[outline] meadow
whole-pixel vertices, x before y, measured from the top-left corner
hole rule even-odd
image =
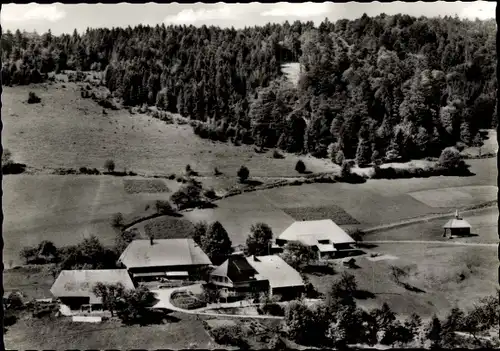
[[[362,184],[335,183],[331,184],[321,183],[283,187],[248,193],[216,201],[217,208],[192,210],[184,215],[191,220],[220,221],[227,229],[234,244],[243,244],[249,232],[250,225],[261,221],[271,226],[277,236],[296,220],[320,219],[318,215],[323,215],[346,227],[354,226],[364,229],[434,214],[453,214],[456,209],[479,204],[496,199],[496,159],[467,160],[476,175],[469,177],[439,177],[412,179],[378,180],[370,180]],[[439,200],[442,194],[447,194],[446,204]],[[466,201],[460,201],[464,196],[469,195]]]
[[[37,244],[44,239],[53,241],[58,246],[73,244],[90,235],[95,235],[105,244],[112,245],[116,234],[109,223],[112,213],[121,212],[127,216],[136,217],[145,212],[145,207],[160,199],[165,200],[182,185],[174,180],[161,179],[154,184],[126,177],[71,175],[60,176],[43,174],[45,168],[73,168],[88,167],[102,169],[106,160],[114,159],[118,171],[125,169],[142,174],[182,174],[187,163],[199,174],[204,186],[220,190],[237,183],[236,172],[242,164],[250,169],[250,176],[263,181],[298,176],[294,166],[299,156],[286,154],[284,159],[273,159],[272,152],[256,153],[253,146],[234,147],[228,144],[216,143],[196,137],[188,125],[168,124],[143,114],[132,114],[127,110],[108,111],[105,115],[95,101],[81,98],[78,84],[68,82],[24,87],[6,87],[3,93],[3,146],[11,150],[15,161],[25,163],[32,168],[32,174],[4,176],[4,220],[5,262],[8,267],[19,263],[18,252],[24,246]],[[246,193],[216,201],[217,208],[188,211],[182,221],[220,221],[226,228],[235,246],[244,243],[251,225],[260,222],[269,224],[277,236],[296,220],[330,218],[342,225],[366,228],[430,214],[454,212],[456,206],[475,204],[490,198],[496,182],[496,163],[494,158],[466,160],[475,175],[470,177],[440,177],[413,179],[370,180],[362,184],[305,184]],[[188,228],[188,224],[163,218],[139,224],[139,228],[145,237],[147,226],[155,235],[169,237],[168,228]],[[301,156],[310,172],[338,171],[338,167],[327,161]],[[29,91],[33,91],[42,98],[41,104],[30,105],[25,102]],[[215,166],[223,173],[221,177],[212,177]],[[446,193],[446,201],[436,202]]]
[[[103,108],[90,99],[85,99],[80,96],[79,86],[74,83],[56,83],[52,85],[37,85],[13,87],[5,87],[2,96],[2,120],[4,127],[2,138],[3,147],[12,151],[15,162],[20,162],[37,169],[62,167],[78,169],[84,167],[103,169],[106,160],[113,159],[119,172],[124,169],[141,174],[181,174],[188,163],[198,174],[212,176],[215,166],[224,174],[235,177],[238,169],[244,164],[248,167],[252,176],[278,177],[297,175],[294,169],[299,156],[286,154],[284,159],[274,159],[271,152],[260,154],[256,153],[253,146],[243,145],[237,148],[230,144],[216,143],[196,137],[189,125],[169,124],[141,113],[132,114],[127,110],[108,110],[106,115],[102,113]],[[310,170],[316,172],[330,171],[335,168],[325,162],[310,158],[307,164]],[[39,104],[26,104],[29,90],[35,92],[43,101]]]
[[[155,193],[127,193],[125,186],[126,178],[103,176],[67,175],[63,176],[53,175],[9,175],[3,177],[3,210],[4,216],[3,229],[4,251],[4,263],[6,268],[22,263],[19,257],[19,250],[25,246],[32,246],[37,245],[43,240],[49,240],[60,246],[76,244],[86,237],[96,235],[104,245],[113,245],[116,235],[115,230],[111,227],[110,222],[112,215],[118,212],[131,216],[144,212],[146,205],[152,205],[155,200],[167,200],[171,193],[167,192]],[[175,190],[177,185],[175,181],[168,181],[168,188]]]
[[[471,308],[480,298],[495,294],[495,290],[498,286],[497,279],[496,247],[475,247],[432,244],[395,244],[381,244],[365,252],[376,252],[382,255],[391,255],[396,259],[373,261],[369,260],[365,257],[360,257],[356,259],[357,268],[353,269],[346,268],[339,265],[335,266],[336,275],[307,274],[310,281],[320,292],[326,293],[330,288],[332,284],[344,270],[355,276],[360,290],[371,293],[358,300],[359,305],[367,309],[378,308],[385,302],[397,313],[403,316],[408,316],[412,313],[417,313],[423,318],[430,318],[434,313],[443,318],[450,309],[457,306],[463,309]],[[407,270],[409,275],[402,280],[415,290],[411,292],[395,281],[391,274],[391,265]]]

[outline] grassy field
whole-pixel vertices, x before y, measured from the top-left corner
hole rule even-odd
[[[74,349],[77,344],[79,349],[181,349],[196,348],[207,349],[220,348],[211,339],[205,331],[201,320],[189,315],[173,314],[170,322],[164,324],[144,326],[123,326],[120,322],[110,321],[99,324],[85,323],[74,323],[64,318],[53,319],[49,322],[45,319],[35,319],[21,320],[11,327],[4,337],[6,348],[22,350],[35,349],[56,349],[65,350]]]
[[[339,277],[341,272],[346,270],[356,277],[359,289],[373,293],[374,297],[358,300],[359,305],[369,309],[380,307],[385,301],[397,314],[408,315],[415,312],[424,317],[429,317],[435,313],[442,317],[453,307],[469,308],[482,297],[494,294],[497,287],[497,276],[496,247],[478,247],[413,244],[380,244],[379,246],[366,251],[397,256],[396,260],[382,260],[373,262],[363,257],[357,259],[358,269],[350,269],[339,266],[335,268],[337,274],[331,275],[308,275],[311,282],[322,292],[327,292],[333,281]],[[391,275],[391,265],[408,269],[409,274],[407,279],[402,280],[407,283],[421,291],[407,291],[403,286],[397,284]]]
[[[440,213],[454,213],[455,209],[488,201],[496,196],[496,163],[494,159],[467,160],[476,175],[469,177],[440,177],[413,179],[379,180],[370,180],[362,184],[335,183],[331,184],[320,183],[277,188],[247,193],[217,201],[218,207],[213,209],[194,210],[186,214],[187,218],[193,220],[220,221],[229,232],[233,243],[238,244],[244,243],[248,234],[250,225],[257,222],[264,222],[271,226],[277,236],[295,220],[310,219],[330,218],[342,225],[350,225],[357,222],[359,227],[365,228],[392,223],[411,218]],[[434,191],[441,192],[445,188],[465,189],[462,192],[470,195],[467,201],[461,202],[459,197],[452,197],[462,193],[448,191],[448,199],[445,207],[434,207],[439,199],[439,195],[433,196]],[[417,191],[427,195],[429,205],[415,198]],[[433,198],[435,203],[429,203]]]
[[[271,152],[256,154],[253,146],[244,146],[236,147],[228,144],[216,143],[196,137],[189,125],[170,125],[143,114],[130,114],[127,110],[109,111],[104,115],[100,106],[90,99],[81,98],[79,88],[75,83],[65,83],[65,89],[58,83],[50,86],[6,87],[2,93],[3,112],[2,119],[4,126],[2,142],[4,147],[11,150],[15,160],[36,168],[51,167],[71,167],[77,169],[83,166],[102,169],[107,159],[114,159],[118,171],[125,169],[140,173],[180,174],[188,163],[201,175],[212,175],[215,166],[225,174],[235,176],[240,166],[245,165],[249,168],[251,176],[283,176],[296,175],[295,164],[299,158],[294,155],[285,155],[285,159],[274,159]],[[327,162],[311,160],[306,163],[310,171],[327,171],[333,169]],[[42,100],[41,104],[30,105],[26,103],[29,91],[34,91]]]
[[[52,297],[50,289],[55,280],[51,272],[51,265],[41,265],[35,266],[29,266],[17,267],[12,269],[8,269],[3,272],[3,283],[5,292],[17,291],[21,291],[27,300],[42,298],[48,298]]]
[[[111,216],[117,212],[121,212],[125,215],[143,212],[147,204],[151,204],[158,199],[167,200],[171,193],[143,194],[130,194],[125,191],[124,178],[105,176],[78,176],[68,175],[64,176],[48,175],[10,175],[3,178],[3,206],[4,218],[3,229],[4,251],[4,263],[7,268],[13,265],[22,263],[18,257],[18,253],[22,247],[37,245],[43,240],[51,240],[58,246],[76,244],[86,237],[93,235],[97,236],[103,244],[110,245],[114,243],[116,233],[110,225]],[[174,181],[168,184],[170,189],[177,186]]]
[[[497,187],[493,186],[465,186],[461,187],[454,187],[430,190],[419,191],[410,193],[411,196],[423,203],[433,207],[452,207],[458,204],[471,206],[486,202],[492,201],[497,199]]]
[[[443,238],[444,229],[442,228],[449,218],[431,220],[396,228],[370,233],[364,239],[368,241],[387,240],[405,240],[448,241],[451,239]],[[496,243],[499,241],[498,234],[498,208],[494,207],[475,211],[471,213],[464,214],[461,216],[470,223],[472,228],[471,231],[472,236],[453,239],[453,241],[457,241],[471,243]]]

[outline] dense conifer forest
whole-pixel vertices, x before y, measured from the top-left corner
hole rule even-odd
[[[361,165],[383,160],[409,159],[436,156],[446,147],[460,143],[471,145],[479,141],[479,129],[496,126],[496,26],[494,21],[467,21],[456,18],[417,18],[405,15],[369,17],[365,15],[356,20],[325,21],[316,28],[312,22],[275,24],[238,30],[231,28],[157,25],[107,29],[87,29],[86,33],[55,36],[49,32],[42,35],[8,31],[2,35],[2,79],[4,86],[42,82],[49,72],[71,70],[104,72],[102,82],[113,95],[129,106],[155,105],[162,110],[177,113],[203,123],[193,123],[195,131],[199,136],[237,144],[241,142],[298,153],[310,153],[317,157],[327,157],[338,163],[345,159],[354,159]],[[281,64],[300,61],[301,73],[297,86],[283,76]]]

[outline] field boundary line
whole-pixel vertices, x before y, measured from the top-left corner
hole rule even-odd
[[[432,241],[410,240],[378,240],[374,241],[365,241],[362,243],[369,244],[401,244],[399,243],[406,244],[438,244],[462,246],[467,246],[488,247],[498,247],[500,243],[468,243],[464,242],[444,241],[435,241],[437,240]]]
[[[380,230],[391,229],[414,224],[442,218],[450,218],[455,216],[449,213],[441,213],[443,214],[428,215],[411,219],[401,221],[393,223],[377,226],[369,228],[363,230],[363,232],[367,234],[376,232]],[[466,209],[459,212],[463,213],[468,213],[480,211],[487,210],[494,208],[498,206],[495,199],[494,203],[484,207],[478,208]]]

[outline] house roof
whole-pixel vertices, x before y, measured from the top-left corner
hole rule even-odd
[[[268,256],[252,256],[246,258],[247,262],[257,271],[259,276],[269,281],[270,288],[277,288],[299,286],[303,286],[304,282],[300,274],[293,268],[286,263],[283,259],[276,255],[272,255]]]
[[[226,261],[219,266],[211,273],[212,275],[223,276],[227,277],[234,282],[239,281],[243,281],[247,280],[256,274],[257,274],[256,270],[249,264],[246,258],[242,255],[231,255]]]
[[[330,219],[324,220],[302,221],[295,222],[286,229],[279,237],[279,239],[290,241],[299,241],[308,246],[318,245],[320,240],[328,240],[333,244],[355,243],[355,240],[350,237],[347,233]]]
[[[466,228],[471,228],[471,226],[466,220],[462,219],[452,218],[454,219],[451,219],[442,227],[447,229]]]
[[[195,243],[193,239],[155,239],[152,246],[150,240],[135,240],[131,242],[120,256],[119,261],[124,264],[127,268],[152,267],[178,266],[201,265],[210,265],[211,261],[199,246]]]
[[[126,269],[111,269],[107,270],[63,270],[55,281],[50,290],[55,297],[90,297],[90,303],[100,303],[101,299],[93,294],[92,291],[93,287],[99,282],[110,284],[115,284],[120,283],[127,289],[135,289],[134,285]]]

